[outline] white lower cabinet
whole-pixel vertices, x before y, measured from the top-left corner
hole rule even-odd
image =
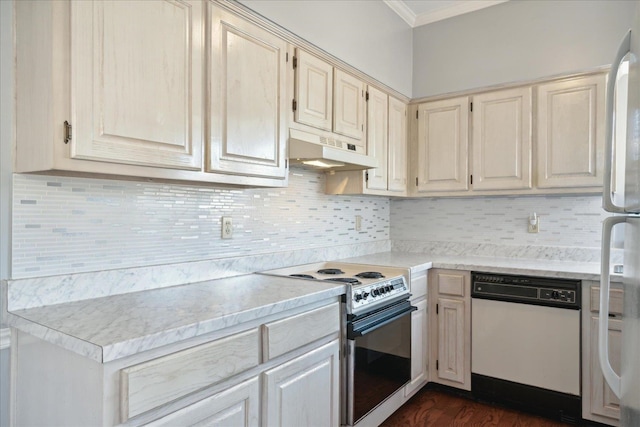
[[[620,408],[618,399],[605,381],[600,364],[598,350],[599,337],[598,333],[599,323],[599,283],[584,281],[582,287],[582,379],[582,418],[614,426],[619,426]],[[612,284],[610,291],[609,317],[608,324],[609,357],[613,370],[620,373],[622,326],[623,290]]]
[[[426,383],[428,378],[428,339],[427,306],[427,270],[412,274],[410,285],[412,296],[412,304],[418,309],[411,314],[411,378],[409,383],[405,387],[405,397],[409,397]]]
[[[263,425],[272,426],[292,427],[303,426],[339,426],[339,340],[335,340],[315,350],[294,359],[264,373],[263,416]]]
[[[86,357],[18,330],[14,328],[11,347],[12,371],[12,425],[112,426],[116,425],[137,426],[147,425],[156,426],[339,426],[339,400],[340,302],[336,297],[239,325],[204,336],[190,339],[104,363]],[[306,325],[306,331],[297,325]]]
[[[259,417],[260,395],[259,378],[255,377],[227,390],[218,393],[162,418],[147,425],[152,427],[191,426],[215,426],[224,427],[228,426],[247,427],[259,427]]]

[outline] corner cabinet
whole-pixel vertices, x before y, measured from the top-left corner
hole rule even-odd
[[[600,300],[599,296],[600,288],[598,282],[583,281],[582,288],[582,418],[609,425],[616,426],[620,425],[620,402],[605,381],[600,364],[598,349],[599,308]],[[620,374],[621,360],[622,328],[622,318],[624,291],[613,283],[610,292],[609,316],[608,325],[609,356],[613,370]]]
[[[340,171],[326,175],[326,194],[363,194],[393,196],[405,196],[407,192],[407,104],[370,85],[367,90],[367,116],[366,125],[367,155],[376,158],[379,162],[379,167],[361,171]]]
[[[429,366],[430,380],[437,383],[466,390],[471,390],[471,321],[470,272],[453,270],[435,269],[429,272],[429,288],[431,293],[429,297],[430,324],[430,361]]]
[[[144,179],[158,179],[263,186],[286,186],[286,137],[287,107],[286,62],[287,43],[262,28],[258,24],[232,12],[232,5],[203,0],[130,2],[64,1],[51,2],[17,2],[15,13],[16,65],[16,142],[15,171],[19,173],[95,174]]]

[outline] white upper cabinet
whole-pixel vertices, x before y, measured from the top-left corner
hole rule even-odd
[[[388,191],[406,193],[407,186],[407,105],[403,102],[393,97],[389,96],[388,139],[388,160],[387,164],[388,172]]]
[[[469,100],[467,96],[440,101],[429,102],[418,105],[417,156],[417,193],[461,191],[468,190],[468,140]]]
[[[210,36],[210,64],[209,69],[211,94],[209,98],[210,132],[207,148],[207,171],[231,174],[285,178],[287,172],[286,165],[287,110],[286,57],[288,45],[285,41],[269,32],[230,13],[210,2],[209,7],[211,29]]]
[[[388,107],[389,103],[387,94],[373,87],[368,88],[369,98],[367,108],[367,152],[369,156],[376,158],[379,162],[379,167],[368,170],[368,176],[367,187],[371,189],[386,190],[388,181],[387,177],[388,171],[387,156],[388,148]]]
[[[298,49],[296,53],[296,59],[297,63],[296,70],[295,98],[297,103],[294,116],[296,122],[304,124],[328,131],[332,131],[333,107],[333,67],[329,64],[309,54],[302,50]]]
[[[199,1],[149,1],[141,2],[95,1],[73,1],[71,5],[71,80],[73,137],[71,141],[71,158],[182,169],[201,169],[202,162],[203,70],[203,4]]]
[[[600,74],[539,85],[537,89],[538,100],[537,123],[538,130],[537,179],[537,186],[541,188],[584,187],[597,187],[602,185],[603,178],[605,102],[604,104],[606,75]]]
[[[293,119],[292,127],[316,133],[327,140],[333,140],[329,145],[341,145],[352,144],[356,146],[356,152],[366,154],[365,125],[366,103],[365,95],[366,91],[366,84],[357,78],[312,55],[301,49],[296,49],[293,64],[295,69],[294,84]],[[310,130],[308,126],[312,127],[318,130]]]
[[[473,190],[492,190],[531,189],[531,88],[525,87],[481,94],[473,97],[472,126],[472,145],[473,149],[472,172],[473,177],[472,186]]]
[[[366,86],[363,82],[341,70],[336,68],[334,71],[334,132],[359,140],[363,139],[364,135],[365,90]]]

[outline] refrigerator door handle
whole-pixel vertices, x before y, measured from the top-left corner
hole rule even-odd
[[[631,29],[629,30],[623,38],[618,49],[616,56],[612,64],[607,81],[606,96],[606,122],[604,175],[603,184],[603,207],[605,211],[616,213],[625,213],[624,207],[618,206],[614,203],[611,185],[612,181],[613,148],[614,138],[613,140],[614,128],[614,109],[615,87],[617,73],[620,65],[624,58],[630,50]]]
[[[617,224],[626,222],[626,217],[619,216],[606,218],[603,223],[602,245],[601,252],[602,259],[601,264],[600,301],[598,328],[598,351],[601,368],[607,383],[615,395],[619,398],[621,393],[621,381],[620,376],[616,374],[612,367],[609,358],[608,343],[609,298],[610,276],[610,248],[612,228]]]

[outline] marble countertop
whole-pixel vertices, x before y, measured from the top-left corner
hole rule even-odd
[[[342,262],[347,262],[406,268],[418,271],[428,268],[436,268],[478,271],[493,273],[511,274],[599,281],[600,277],[600,264],[591,262],[558,261],[543,259],[509,258],[456,255],[432,255],[420,253],[390,251],[338,260]],[[615,282],[623,280],[621,276],[612,274],[610,279]]]
[[[251,274],[179,286],[170,287],[14,311],[8,314],[8,324],[23,331],[99,362],[107,362],[148,350],[229,327],[325,299],[341,295],[345,292],[345,285],[336,283]]]

